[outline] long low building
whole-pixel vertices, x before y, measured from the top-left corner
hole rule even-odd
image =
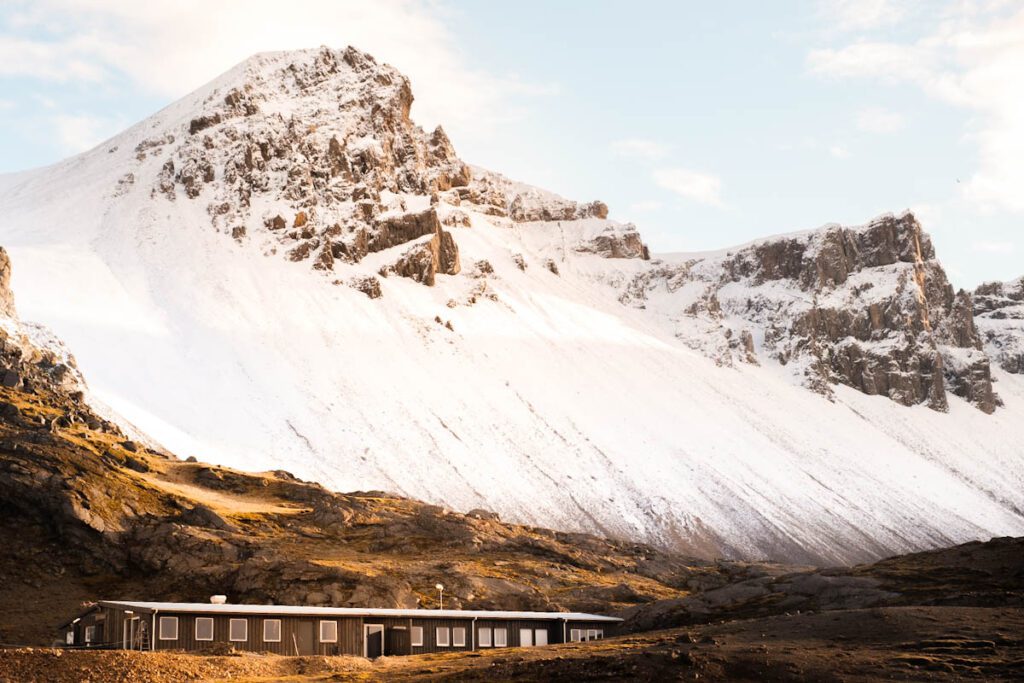
[[[206,603],[103,601],[61,626],[63,641],[70,646],[105,647],[141,650],[203,651],[220,643],[241,650],[289,655],[358,655],[370,657],[509,647],[526,647],[603,638],[622,619],[586,613],[407,609],[375,609]]]

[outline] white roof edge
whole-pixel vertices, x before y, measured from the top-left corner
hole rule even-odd
[[[525,619],[554,619],[621,622],[622,618],[585,613],[565,612],[463,610],[408,609],[392,608],[350,608],[282,605],[157,602],[105,600],[98,602],[103,606],[136,609],[147,611],[252,614],[346,616],[446,618]]]

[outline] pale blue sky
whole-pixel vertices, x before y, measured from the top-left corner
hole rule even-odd
[[[211,9],[198,0],[144,4],[112,0],[7,0],[0,10],[0,172],[47,164],[86,148],[153,112],[258,50],[355,44],[410,75],[417,98],[412,115],[426,125],[444,124],[463,159],[576,198],[606,200],[615,219],[634,221],[655,251],[711,249],[831,222],[860,223],[881,212],[914,208],[935,239],[942,260],[958,287],[1024,275],[1024,89],[1015,82],[1024,71],[1024,2],[1016,1],[828,0],[797,2],[422,2],[398,0],[373,4],[300,0],[289,2],[222,0]]]

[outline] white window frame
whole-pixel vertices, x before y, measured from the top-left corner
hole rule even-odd
[[[229,620],[229,642],[244,642],[248,640],[248,619],[242,618],[233,618]],[[234,626],[240,622],[243,626],[243,634],[241,638],[235,637],[235,632]]]
[[[494,644],[495,647],[507,647],[508,642],[507,637],[507,628],[493,628]]]
[[[338,643],[338,622],[333,620],[319,620],[319,643]],[[328,638],[324,638],[324,630],[325,626],[333,626],[333,636]]]
[[[95,638],[96,626],[94,625],[90,625],[85,627],[83,636],[85,644],[90,644],[94,642]]]
[[[478,645],[481,647],[492,647],[492,631],[491,627],[480,627],[478,631]]]
[[[262,638],[263,642],[282,642],[282,619],[263,619],[263,627]],[[268,626],[275,623],[277,627],[277,638],[272,638],[268,637],[267,630]]]
[[[535,646],[545,646],[549,644],[549,635],[547,629],[535,629],[534,634],[534,642],[533,640]],[[543,640],[543,642],[539,641]]]
[[[603,637],[603,629],[588,629],[586,633],[587,633],[587,640],[590,641],[604,638]]]
[[[211,617],[196,617],[194,627],[194,635],[196,641],[213,641],[215,633],[215,620]],[[200,627],[200,622],[209,622],[209,637],[205,638],[200,636],[199,625]]]
[[[160,616],[158,622],[159,640],[166,641],[178,641],[178,617],[174,616]],[[167,629],[164,625],[170,625],[173,624],[173,636],[167,634]]]
[[[466,627],[452,627],[452,647],[466,647]]]
[[[570,642],[581,642],[582,640],[581,633],[581,629],[570,629]]]
[[[519,628],[519,647],[533,647],[533,628]]]
[[[422,626],[412,626],[410,632],[410,644],[414,647],[422,647],[424,643],[423,638],[424,633]]]
[[[435,640],[437,647],[450,647],[450,631],[449,627],[436,627],[435,632]]]

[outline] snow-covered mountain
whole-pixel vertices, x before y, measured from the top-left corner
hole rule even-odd
[[[970,294],[954,293],[914,216],[887,216],[851,229],[832,226],[712,254],[651,256],[634,227],[610,221],[601,202],[577,203],[462,163],[442,129],[426,134],[409,119],[412,91],[402,74],[351,48],[259,55],[96,149],[47,168],[0,177],[0,241],[15,258],[14,283],[24,315],[50,325],[73,349],[96,397],[175,452],[249,469],[286,469],[341,490],[384,489],[460,509],[493,508],[508,519],[653,541],[700,554],[843,562],[995,535],[1024,535],[1024,382],[1019,365],[989,362],[994,342],[975,327]]]

